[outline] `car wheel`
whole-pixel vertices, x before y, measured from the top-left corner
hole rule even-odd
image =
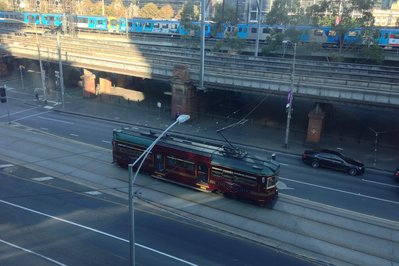
[[[353,176],[357,175],[357,170],[355,168],[351,168],[350,170],[349,168],[349,173],[352,177]]]
[[[318,168],[320,166],[318,161],[313,161],[311,165],[313,168]]]

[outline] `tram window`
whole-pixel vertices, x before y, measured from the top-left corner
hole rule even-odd
[[[243,28],[240,27],[238,31],[238,32],[242,33],[243,32]]]
[[[174,157],[175,156],[167,156],[167,161],[166,163],[169,168],[171,168],[171,170],[178,170],[176,169],[186,170],[191,172],[194,173],[194,163],[190,161],[189,161]]]
[[[128,22],[128,27],[132,27],[132,22]]]
[[[154,27],[155,29],[159,29],[160,28],[160,24],[158,23],[154,23]]]
[[[151,23],[150,22],[146,22],[144,26],[144,28],[150,28],[151,27]]]
[[[257,28],[251,28],[251,33],[257,33]]]
[[[162,23],[164,24],[161,24],[161,28],[164,29],[168,29],[169,27],[170,26],[166,23]]]
[[[337,36],[336,35],[336,31],[330,30],[328,34],[328,36],[333,37]]]
[[[314,30],[314,35],[317,36],[323,36],[323,31],[321,30]]]
[[[399,39],[399,34],[393,34],[392,33],[391,38],[395,39]]]
[[[388,33],[384,33],[383,38],[386,39],[388,38]]]

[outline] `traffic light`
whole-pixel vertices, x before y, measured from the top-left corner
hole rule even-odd
[[[36,0],[35,2],[37,7],[39,7],[41,2],[40,0]]]
[[[56,8],[57,7],[61,4],[61,0],[55,0],[54,5],[55,3]]]
[[[0,99],[1,103],[6,103],[7,101],[6,93],[6,89],[4,85],[3,87],[0,87]]]

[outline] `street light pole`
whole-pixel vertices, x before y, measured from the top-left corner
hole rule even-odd
[[[141,168],[144,162],[152,149],[156,144],[171,128],[177,124],[183,123],[190,119],[190,115],[181,114],[183,115],[178,116],[175,122],[173,123],[161,133],[147,149],[131,164],[128,165],[129,183],[129,203],[130,225],[130,266],[135,266],[135,243],[134,220],[134,200],[133,189],[134,183]],[[133,177],[133,167],[141,160],[140,164],[136,170],[136,171]]]
[[[288,95],[288,101],[287,106],[288,104],[287,117],[286,131],[285,140],[285,148],[288,148],[288,140],[289,136],[290,124],[292,109],[292,104],[294,93],[294,82],[295,70],[296,50],[296,43],[294,43],[294,49],[292,67],[291,78],[290,91]]]
[[[22,74],[23,69],[24,69],[26,68],[22,65],[19,65],[20,75],[22,89],[25,90],[24,86],[23,73]]]

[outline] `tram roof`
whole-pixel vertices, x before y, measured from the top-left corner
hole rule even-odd
[[[193,138],[191,139],[178,137],[170,135],[166,135],[156,144],[158,145],[171,148],[179,149],[186,152],[192,152],[203,156],[210,157],[213,165],[232,168],[242,171],[248,172],[259,175],[272,175],[279,171],[280,164],[273,160],[266,160],[266,159],[254,156],[250,156],[246,153],[241,156],[234,156],[226,152],[223,146],[213,143],[204,142]],[[115,129],[113,134],[115,139],[144,146],[146,147],[150,146],[159,135],[154,132],[150,133],[148,130],[144,132],[137,129],[125,128],[123,129]]]

